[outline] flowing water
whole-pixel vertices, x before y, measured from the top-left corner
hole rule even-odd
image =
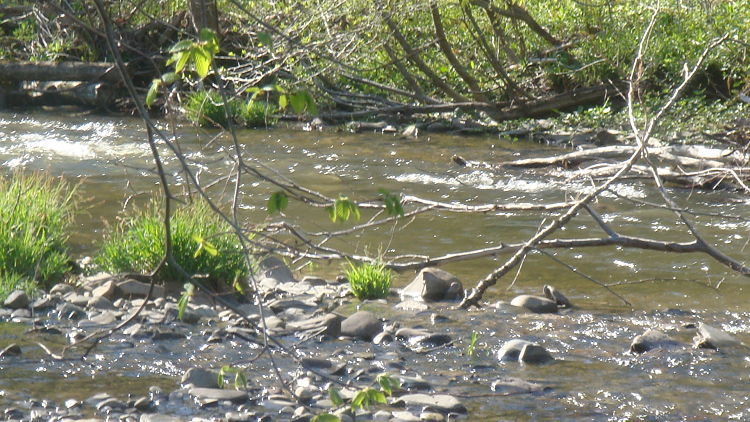
[[[552,284],[578,306],[574,311],[551,318],[510,314],[491,306],[482,311],[441,310],[452,319],[445,329],[458,341],[458,346],[426,354],[400,351],[430,371],[424,375],[438,388],[475,397],[467,402],[474,419],[675,419],[705,420],[750,418],[747,350],[743,347],[721,353],[685,348],[636,356],[626,353],[631,339],[648,328],[673,329],[674,337],[689,343],[691,335],[678,327],[700,321],[717,326],[750,345],[748,281],[705,256],[606,247],[551,251],[555,257],[600,282],[621,284],[612,288],[632,303],[629,307],[607,291],[542,254],[529,255],[518,273],[511,273],[485,294],[488,305],[524,293],[538,293],[544,284]],[[570,182],[547,171],[489,169],[456,166],[450,159],[455,153],[469,160],[494,162],[560,151],[535,144],[488,137],[463,137],[428,134],[413,140],[378,134],[323,133],[280,130],[238,132],[243,153],[303,185],[330,196],[344,195],[357,200],[375,199],[380,188],[438,201],[475,204],[530,202],[548,203],[574,199],[592,187],[590,183]],[[142,123],[137,119],[0,113],[0,166],[5,170],[44,171],[80,182],[80,193],[85,202],[71,243],[77,255],[94,254],[105,229],[122,211],[123,203],[143,205],[158,187]],[[424,214],[405,225],[376,227],[326,244],[352,252],[435,256],[526,240],[552,215],[536,212],[493,212],[482,214],[440,212]],[[748,197],[739,193],[673,190],[681,204],[699,212],[719,212],[741,218],[693,217],[704,237],[741,262],[747,254],[749,220]],[[643,206],[605,194],[595,206],[607,223],[624,234],[674,241],[691,241],[685,228],[670,211]],[[215,132],[182,127],[174,135],[203,183],[210,183],[232,170],[230,138]],[[115,366],[127,389],[163,383],[194,361],[210,361],[216,357],[197,352],[192,358],[176,358],[162,369],[135,366],[135,357],[123,353],[124,362]],[[533,367],[497,363],[489,353],[514,336],[537,340],[561,360],[553,365]],[[13,375],[13,368],[4,368],[0,378],[0,390],[38,396],[53,395],[59,378],[43,371]],[[241,210],[247,221],[259,222],[268,219],[264,203],[274,188],[247,176],[241,192]],[[492,379],[514,376],[553,387],[549,393],[482,399]],[[505,261],[506,255],[445,265],[467,288]],[[291,201],[286,216],[309,232],[348,226],[329,223],[326,212]],[[613,188],[620,194],[642,201],[660,202],[658,195],[641,181],[624,181]],[[603,236],[595,222],[580,214],[558,237]],[[482,353],[469,362],[461,352],[472,330],[479,332]],[[398,314],[387,308],[380,315],[428,327],[429,317]],[[218,180],[208,191],[216,198],[230,198],[233,184]],[[172,182],[181,189],[186,185],[174,159],[166,159]],[[317,265],[310,272],[330,277],[340,273],[341,264]],[[72,373],[66,368],[65,380],[94,377],[106,385],[104,372]],[[0,347],[21,336],[10,326],[0,326]],[[71,388],[81,388],[81,398],[102,387],[90,383],[72,384]],[[413,274],[397,275],[397,287],[409,282]],[[319,346],[327,353],[342,345]]]

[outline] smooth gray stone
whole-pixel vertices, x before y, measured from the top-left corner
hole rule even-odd
[[[426,311],[430,309],[428,304],[420,301],[410,300],[404,300],[393,307],[400,310],[408,311],[412,311],[416,313]]]
[[[291,271],[285,263],[280,259],[273,256],[269,256],[264,259],[258,264],[261,274],[265,277],[274,279],[281,283],[296,282]]]
[[[83,308],[69,303],[62,303],[57,309],[58,319],[80,319],[86,316],[86,313]]]
[[[19,309],[28,307],[30,303],[30,300],[27,294],[22,290],[15,290],[9,294],[3,303],[3,306],[10,309]]]
[[[428,302],[447,300],[456,300],[463,297],[463,288],[457,278],[453,275],[443,270],[435,268],[425,268],[419,273],[411,283],[402,289],[401,294],[403,298],[419,298]]]
[[[544,297],[529,295],[519,295],[512,300],[510,304],[513,306],[524,308],[534,313],[558,313],[558,307],[556,302]]]
[[[650,329],[642,334],[635,337],[631,343],[630,350],[631,352],[640,354],[654,349],[671,347],[679,345],[679,343],[671,338],[667,335],[659,330]]]
[[[96,404],[96,409],[101,412],[106,406],[114,410],[123,410],[128,406],[124,402],[116,398],[108,398],[101,401]]]
[[[728,348],[741,345],[741,342],[733,336],[717,328],[701,322],[698,327],[698,332],[694,339],[694,346],[697,348],[708,348],[717,350],[723,348]]]
[[[114,298],[116,294],[117,290],[117,286],[115,282],[110,279],[101,285],[97,287],[92,290],[92,296],[96,298],[97,297],[102,297],[110,300]]]
[[[466,413],[467,411],[466,407],[456,398],[450,395],[444,394],[438,394],[432,395],[417,393],[419,394],[410,394],[404,395],[396,399],[393,404],[395,406],[417,406],[422,407],[427,406],[444,413]]]
[[[193,367],[184,373],[181,379],[181,385],[185,387],[190,386],[194,388],[219,388],[218,381],[218,373],[216,372],[197,367]]]
[[[116,298],[145,298],[147,295],[150,288],[150,283],[145,283],[132,279],[127,279],[116,283],[117,287],[115,295]],[[164,287],[159,285],[154,285],[151,298],[163,297],[165,293]]]
[[[85,307],[88,303],[91,297],[78,293],[74,291],[67,294],[63,296],[63,300],[73,305],[80,307]]]
[[[497,353],[497,356],[500,361],[516,361],[526,363],[546,363],[555,359],[542,347],[526,340],[518,339],[506,341]]]
[[[95,296],[90,298],[85,307],[102,310],[115,310],[117,309],[112,303],[109,299],[103,296]]]
[[[383,330],[383,323],[378,319],[369,311],[359,311],[345,319],[341,323],[341,334],[345,336],[360,338],[370,341],[379,333]]]
[[[38,298],[31,303],[30,306],[36,312],[48,310],[50,308],[57,306],[60,300],[56,297],[52,296],[48,294],[42,297]]]
[[[117,320],[117,316],[113,312],[109,311],[105,311],[97,315],[86,320],[83,320],[78,323],[79,328],[90,327],[94,327],[114,324]]]
[[[243,391],[209,388],[191,388],[189,391],[190,394],[200,400],[208,400],[229,401],[235,403],[242,403],[246,402],[248,398],[248,394]]]
[[[545,391],[548,387],[546,387],[541,384],[529,382],[516,378],[502,378],[492,382],[491,389],[493,392],[504,393],[528,393]]]
[[[50,295],[56,296],[60,296],[61,297],[73,291],[75,289],[72,285],[64,283],[59,283],[52,287],[49,291]]]
[[[11,319],[21,318],[26,319],[31,318],[32,313],[29,309],[25,308],[18,308],[13,311],[10,315]]]
[[[392,414],[392,419],[389,420],[392,422],[420,422],[421,420],[419,416],[407,411],[393,411]]]

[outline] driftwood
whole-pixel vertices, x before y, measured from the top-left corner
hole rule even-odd
[[[96,81],[119,82],[119,76],[111,63],[99,63],[65,62],[58,63],[50,62],[16,62],[0,61],[0,81],[9,81],[13,82],[26,81],[87,81],[92,82]]]

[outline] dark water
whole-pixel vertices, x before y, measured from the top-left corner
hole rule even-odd
[[[750,345],[748,281],[701,255],[664,253],[611,247],[552,251],[555,256],[603,283],[626,283],[612,288],[634,304],[628,308],[614,296],[541,254],[529,255],[511,288],[514,272],[487,293],[488,304],[523,293],[538,292],[543,284],[553,284],[580,307],[571,313],[550,317],[508,315],[489,307],[486,312],[443,310],[454,321],[445,328],[459,341],[459,347],[407,356],[432,371],[433,384],[475,396],[488,393],[490,380],[503,376],[515,376],[553,386],[551,394],[467,400],[475,417],[539,420],[748,419],[748,360],[745,349],[719,353],[688,348],[636,357],[625,352],[632,338],[648,328],[673,329],[676,337],[688,342],[693,334],[676,329],[684,323],[701,321],[720,327]],[[444,202],[488,203],[555,202],[575,198],[591,187],[589,182],[569,182],[565,178],[531,170],[496,171],[457,167],[450,160],[455,153],[469,160],[492,162],[553,151],[535,144],[486,138],[427,135],[414,140],[376,134],[320,133],[278,130],[239,132],[245,157],[261,161],[301,184],[333,197],[343,194],[357,200],[375,199],[379,188]],[[71,242],[77,254],[94,254],[104,229],[122,210],[125,199],[131,204],[145,204],[157,185],[141,123],[136,119],[0,114],[0,165],[8,171],[15,168],[46,171],[81,183],[80,191],[87,204]],[[440,212],[424,214],[407,223],[365,231],[326,244],[355,253],[438,255],[528,239],[551,214],[532,212],[473,214]],[[725,252],[742,261],[748,252],[748,197],[737,193],[675,190],[679,203],[697,211],[725,213],[745,218],[732,220],[703,216],[693,217],[703,234]],[[692,240],[671,212],[646,207],[605,195],[595,205],[606,221],[622,233],[665,240]],[[0,390],[18,391],[16,380],[25,380],[23,392],[39,397],[54,393],[62,379],[83,397],[107,383],[106,371],[98,369],[65,375],[66,368],[30,373],[27,364],[20,373],[3,366]],[[185,127],[175,134],[204,184],[226,174],[231,167],[229,136]],[[461,352],[472,330],[479,332],[484,351],[491,352],[510,337],[535,338],[563,361],[540,368],[502,364],[482,354],[470,362]],[[164,357],[169,374],[138,366],[134,357],[125,356],[110,366],[131,390],[168,380],[193,364],[176,355]],[[274,187],[248,178],[242,188],[242,214],[249,222],[276,221],[265,214],[265,202]],[[325,211],[290,202],[287,216],[309,232],[347,226],[330,224]],[[469,287],[504,261],[505,256],[445,265]],[[590,219],[580,214],[558,237],[602,236]],[[639,200],[659,202],[656,192],[640,183],[624,182],[614,186],[619,193]],[[340,272],[341,263],[313,265],[312,273],[333,277]],[[399,316],[386,308],[381,315],[428,326],[427,317]],[[209,190],[215,198],[229,197],[233,185],[219,182]],[[0,327],[0,347],[16,336],[13,326]],[[183,180],[172,158],[167,166],[178,190]],[[411,273],[397,276],[398,286],[410,282]],[[199,354],[191,360],[216,360],[216,356]],[[344,345],[320,345],[324,353]],[[97,383],[74,381],[93,377]]]

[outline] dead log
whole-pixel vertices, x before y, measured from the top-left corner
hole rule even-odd
[[[120,78],[119,73],[115,71],[114,66],[110,63],[60,62],[62,63],[44,62],[18,62],[0,61],[0,81],[8,81],[12,82],[27,81],[84,81],[93,82],[98,81],[113,82],[111,83],[119,82]]]

